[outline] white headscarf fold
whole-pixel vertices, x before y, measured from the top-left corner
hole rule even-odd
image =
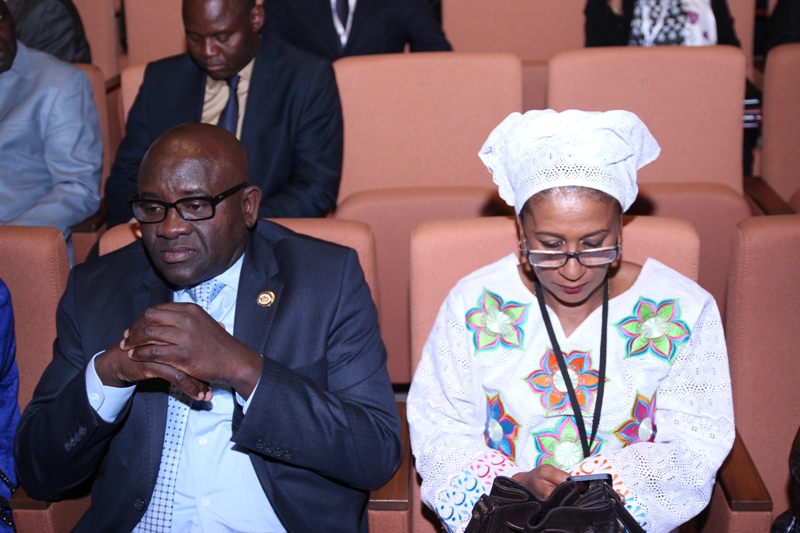
[[[602,191],[619,200],[624,212],[633,203],[638,193],[636,182],[636,171],[658,157],[660,148],[648,129],[635,114],[625,111],[591,112],[571,110],[558,113],[552,110],[526,112],[525,114],[513,113],[494,129],[478,154],[492,174],[500,195],[519,214],[526,201],[535,194],[549,188],[568,186],[582,186]]]

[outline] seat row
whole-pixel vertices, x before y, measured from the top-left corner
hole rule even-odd
[[[477,152],[492,129],[511,112],[521,111],[522,70],[520,60],[509,53],[429,53],[345,58],[334,63],[346,124],[342,178],[335,218],[364,221],[375,231],[381,321],[389,354],[389,372],[394,383],[410,382],[408,245],[413,228],[422,221],[437,218],[471,217],[511,212],[499,199]],[[794,170],[800,166],[800,152],[792,148],[799,123],[800,104],[793,95],[800,73],[800,44],[777,47],[770,57],[767,89],[772,105],[765,108],[763,160],[766,178],[783,196],[762,198],[763,181],[746,181],[743,188],[741,165],[741,117],[746,59],[740,50],[730,47],[595,48],[559,53],[549,61],[548,106],[560,110],[574,108],[587,110],[630,109],[642,118],[663,148],[660,158],[640,173],[640,198],[632,213],[672,216],[692,222],[701,236],[700,283],[715,296],[722,310],[725,306],[728,265],[735,224],[747,216],[764,212],[758,205],[772,211],[793,212],[784,200],[800,201],[800,178]],[[145,65],[134,65],[122,71],[120,91],[112,91],[113,108],[98,100],[101,113],[123,124],[142,79]],[[76,257],[82,258],[104,230],[101,218],[73,234]],[[110,141],[103,161],[107,171],[114,141]],[[114,138],[107,130],[103,138]]]
[[[792,332],[800,326],[800,280],[794,275],[800,254],[800,215],[751,217],[738,223],[734,232],[732,261],[728,284],[727,337],[738,434],[734,449],[718,475],[718,484],[708,510],[697,521],[698,531],[768,531],[772,520],[789,506],[787,457],[800,415],[799,371],[794,363]],[[25,409],[40,375],[51,358],[55,329],[55,311],[69,271],[65,244],[56,228],[0,227],[0,247],[7,252],[0,256],[0,276],[10,288],[16,317],[17,357],[20,373],[19,407]],[[517,231],[514,217],[487,217],[428,221],[416,227],[410,240],[412,368],[417,364],[442,301],[458,278],[517,249]],[[693,279],[698,278],[702,245],[697,231],[687,222],[672,218],[638,216],[625,218],[623,225],[624,259],[641,264],[651,256]],[[407,427],[403,426],[403,461],[389,484],[370,495],[370,529],[377,532],[436,531],[436,520],[419,500],[419,480],[411,464]],[[283,219],[275,221],[297,231],[356,248],[376,305],[382,298],[376,279],[375,244],[371,228],[364,223],[332,219]],[[88,499],[55,503],[37,502],[25,497],[23,489],[12,501],[19,532],[69,530],[88,507]],[[103,235],[100,245],[103,255],[137,239],[130,226],[119,226]],[[404,416],[404,403],[397,406]]]
[[[584,11],[586,0],[505,0],[500,4],[474,0],[442,0],[442,21],[445,33],[457,52],[507,52],[516,54],[523,61],[524,95],[525,110],[544,107],[546,100],[547,61],[557,52],[584,48]],[[119,0],[74,0],[82,18],[95,60],[107,77],[117,74],[128,64],[144,63],[186,51],[179,3],[154,0],[139,0],[125,4],[125,17],[128,52],[124,56],[119,46],[119,22],[114,16],[119,10]],[[753,48],[756,7],[756,0],[728,0],[736,33],[747,56],[747,73],[752,80],[758,73],[753,67]]]

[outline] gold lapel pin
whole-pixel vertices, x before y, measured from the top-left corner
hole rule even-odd
[[[257,304],[261,307],[270,307],[274,303],[275,299],[275,294],[271,291],[264,291],[259,294],[257,298]]]

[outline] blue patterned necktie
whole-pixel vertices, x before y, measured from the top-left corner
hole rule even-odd
[[[170,383],[166,427],[158,476],[150,504],[142,519],[132,533],[170,533],[171,528],[174,493],[183,439],[192,398]],[[192,300],[208,312],[211,304],[226,285],[216,280],[210,280],[186,290]]]
[[[239,80],[239,75],[237,74],[225,80],[228,84],[230,89],[229,99],[219,118],[218,125],[231,133],[235,136],[237,133],[238,120],[239,114],[239,105],[237,93],[237,89]]]

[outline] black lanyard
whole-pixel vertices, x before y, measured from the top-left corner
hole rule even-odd
[[[592,426],[591,440],[587,439],[586,431],[579,403],[569,376],[565,359],[555,336],[551,321],[545,305],[543,292],[539,279],[534,277],[534,285],[539,306],[552,346],[553,351],[555,352],[560,371],[568,392],[577,427],[580,435],[584,458],[589,457],[591,448],[595,441],[599,423],[603,398],[606,367],[607,333],[609,286],[608,276],[606,276],[604,283],[602,314],[602,323],[598,388]]]

